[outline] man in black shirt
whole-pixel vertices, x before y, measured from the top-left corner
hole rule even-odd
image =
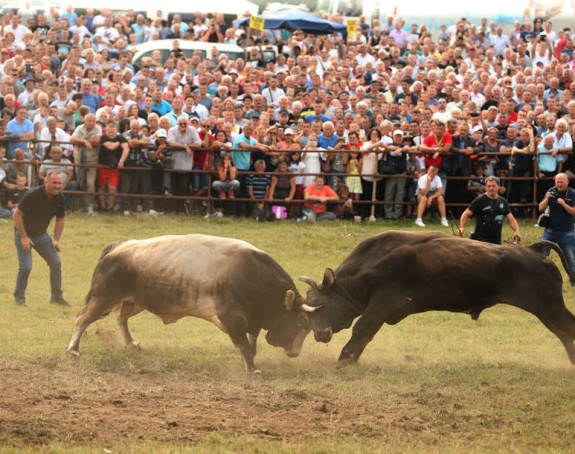
[[[58,253],[60,249],[60,239],[64,228],[65,206],[65,196],[61,193],[62,177],[58,172],[52,172],[46,177],[44,185],[30,190],[21,199],[14,213],[15,231],[15,243],[18,255],[19,267],[14,297],[17,305],[25,305],[25,293],[30,272],[32,268],[32,261],[31,248],[35,249],[46,262],[50,269],[51,303],[66,306],[70,306],[63,297],[61,286],[61,262]],[[56,215],[53,241],[47,231],[50,221]]]
[[[512,214],[506,200],[499,195],[499,178],[492,176],[485,178],[486,193],[475,198],[469,207],[465,210],[460,219],[460,227],[457,234],[464,236],[465,229],[469,216],[476,216],[476,227],[470,238],[476,240],[496,244],[501,244],[501,235],[503,219],[506,218],[514,232],[514,238],[517,242],[521,240],[518,223]]]

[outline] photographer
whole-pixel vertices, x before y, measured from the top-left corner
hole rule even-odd
[[[548,211],[550,218],[542,237],[542,240],[552,241],[558,244],[565,254],[571,270],[575,272],[575,237],[574,233],[575,211],[575,190],[569,187],[569,181],[567,175],[563,173],[560,173],[555,176],[555,185],[546,193],[545,197],[540,203],[538,207],[540,212]],[[574,287],[575,283],[571,281],[571,286]]]
[[[476,224],[475,229],[470,238],[476,240],[496,244],[501,244],[501,235],[503,220],[505,217],[514,231],[514,240],[519,241],[521,240],[518,223],[512,214],[506,200],[499,193],[499,178],[494,176],[490,176],[485,179],[486,193],[476,197],[460,218],[460,226],[457,233],[461,236],[464,236],[465,229],[469,216],[476,216]]]

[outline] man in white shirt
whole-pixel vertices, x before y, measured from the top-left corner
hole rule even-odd
[[[447,227],[449,226],[446,216],[446,211],[445,202],[443,196],[443,185],[438,175],[438,168],[433,165],[428,168],[428,172],[419,178],[417,188],[416,194],[418,202],[417,209],[417,217],[415,224],[420,227],[426,227],[422,220],[423,215],[426,209],[436,206],[440,213],[442,226]]]
[[[111,17],[107,17],[104,26],[97,29],[95,36],[97,47],[97,51],[101,52],[105,49],[111,52],[115,52],[116,48],[114,43],[120,38],[119,33],[113,26],[113,20]]]
[[[261,94],[266,100],[268,106],[273,106],[275,110],[279,105],[279,99],[285,95],[285,91],[278,87],[278,78],[276,74],[275,74],[270,77],[270,86],[264,89]]]

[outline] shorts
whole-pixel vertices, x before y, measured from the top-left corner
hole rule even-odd
[[[112,187],[116,189],[118,188],[120,171],[117,169],[99,168],[97,174],[98,187],[101,188],[108,184]]]

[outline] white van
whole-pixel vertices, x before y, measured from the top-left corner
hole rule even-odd
[[[217,47],[219,55],[224,54],[230,59],[244,58],[245,55],[244,48],[235,45],[204,42],[190,41],[179,39],[179,48],[184,52],[186,58],[191,58],[196,51],[201,51],[201,60],[210,60],[212,48]],[[143,57],[151,57],[153,52],[157,50],[160,51],[162,64],[168,59],[170,52],[173,48],[173,39],[149,41],[137,46],[131,63],[141,69]],[[278,53],[277,47],[272,45],[266,45],[261,47],[264,54],[264,60],[269,61],[275,61]],[[252,47],[247,47],[248,53]]]

